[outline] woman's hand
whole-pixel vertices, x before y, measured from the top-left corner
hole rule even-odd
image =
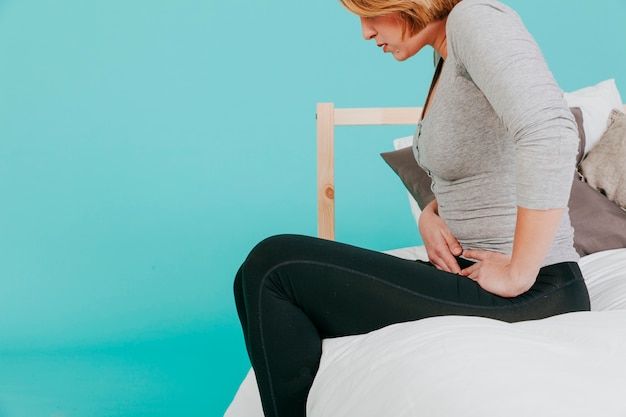
[[[511,256],[495,252],[480,250],[467,250],[463,252],[463,256],[477,261],[476,263],[462,270],[460,274],[469,278],[477,282],[483,289],[497,295],[504,297],[515,297],[530,289],[534,283],[536,278],[536,273],[527,273],[524,275],[518,273],[511,267]]]
[[[462,271],[461,270],[455,257],[462,254],[462,248],[445,223],[437,213],[438,206],[436,200],[425,206],[420,216],[419,223],[419,230],[430,261],[437,269],[458,274]]]
[[[464,257],[477,260],[476,264],[464,269],[460,274],[475,280],[485,290],[504,297],[514,297],[530,289],[534,283],[548,251],[564,212],[562,209],[535,210],[518,207],[514,242],[511,256],[487,251],[475,250],[468,250],[463,253]]]

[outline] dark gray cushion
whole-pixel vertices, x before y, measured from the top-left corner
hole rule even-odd
[[[626,212],[599,192],[575,176],[569,202],[570,219],[574,230],[574,245],[578,253],[582,256],[604,250],[626,247]]]

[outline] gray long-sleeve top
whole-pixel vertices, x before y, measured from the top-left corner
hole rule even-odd
[[[517,206],[533,209],[567,208],[544,265],[579,260],[573,245],[573,229],[570,224],[567,205],[573,179],[579,139],[575,122],[562,93],[547,65],[539,48],[517,14],[507,6],[493,0],[464,0],[453,9],[447,20],[447,43],[448,55],[427,114],[418,127],[414,139],[414,149],[418,163],[429,173],[441,216],[464,249],[482,249],[506,253],[512,252]]]

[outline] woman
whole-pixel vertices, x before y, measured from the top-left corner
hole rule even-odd
[[[535,42],[513,10],[494,0],[340,0],[346,8],[360,17],[363,35],[401,62],[430,45],[441,57],[414,141],[415,158],[431,177],[435,199],[422,212],[419,227],[431,263],[412,262],[339,243],[301,236],[275,236],[254,247],[235,278],[235,298],[250,359],[255,370],[266,416],[305,416],[306,397],[319,364],[322,338],[364,333],[394,323],[442,315],[472,315],[511,321],[537,319],[567,312],[589,310],[589,300],[573,246],[573,230],[566,210],[578,146],[578,136],[574,119]]]

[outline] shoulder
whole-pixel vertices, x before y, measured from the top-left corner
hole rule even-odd
[[[525,38],[527,30],[518,14],[510,7],[496,0],[463,0],[454,7],[448,17],[446,28],[448,43],[448,50],[452,49],[454,53],[465,50],[480,54],[486,48],[495,46],[494,42],[506,47],[511,47],[504,41],[519,38]]]
[[[496,0],[463,0],[456,5],[449,14],[448,21],[448,25],[453,28],[471,25],[482,24],[496,20],[502,20],[506,21],[511,19],[519,21],[519,17],[513,9],[506,5]]]

